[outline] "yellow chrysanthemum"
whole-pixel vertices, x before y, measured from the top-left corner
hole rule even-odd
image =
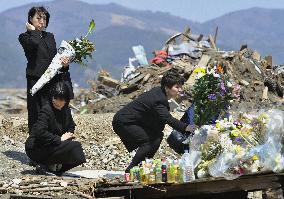
[[[258,156],[254,155],[252,158],[252,160],[256,161],[257,160],[259,159]]]
[[[195,68],[193,72],[197,74],[200,73],[206,74],[206,69],[203,67],[197,67],[199,68]]]
[[[216,128],[219,129],[221,128],[221,126],[219,122],[216,123]]]
[[[235,149],[235,150],[238,155],[241,151],[242,149],[238,144]]]
[[[232,129],[231,134],[232,136],[237,137],[240,133],[241,132],[237,129],[233,130]]]

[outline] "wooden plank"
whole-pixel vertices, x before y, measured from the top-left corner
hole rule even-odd
[[[262,98],[264,100],[268,100],[268,87],[267,86],[263,89]]]
[[[197,67],[206,67],[211,58],[211,56],[207,55],[202,55],[202,56],[200,60],[197,65]]]
[[[144,78],[145,74],[144,75],[143,73],[139,75],[133,79],[130,80],[127,84],[131,85],[134,84],[138,83],[140,81]]]
[[[171,198],[187,196],[192,195],[209,194],[224,193],[241,191],[248,190],[260,190],[270,188],[280,188],[281,184],[277,181],[280,179],[274,176],[266,177],[261,179],[253,178],[246,178],[238,179],[230,181],[226,180],[222,180],[207,182],[195,182],[177,185],[162,187],[168,191],[166,193],[155,191],[157,190],[149,189],[132,190],[132,196],[137,199],[148,198]]]
[[[115,88],[120,84],[118,80],[113,79],[109,77],[103,76],[101,76],[101,82],[102,84],[110,87]]]
[[[283,174],[265,173],[257,173],[259,174],[246,175],[241,177],[234,180],[227,180],[223,178],[215,178],[199,179],[189,183],[179,184],[156,184],[149,186],[124,186],[100,189],[100,188],[96,190],[103,190],[105,194],[112,192],[111,196],[115,196],[113,191],[119,191],[120,195],[123,191],[127,194],[131,189],[131,196],[136,199],[157,198],[170,198],[187,197],[191,195],[218,194],[220,193],[229,194],[233,192],[238,193],[242,193],[248,191],[262,190],[273,189],[277,189],[281,188],[284,182],[284,178]]]
[[[215,30],[214,40],[215,46],[216,44],[218,32],[218,25]]]
[[[213,38],[210,34],[208,37],[209,37],[209,43],[210,43],[212,48],[216,50],[217,50],[217,48]]]

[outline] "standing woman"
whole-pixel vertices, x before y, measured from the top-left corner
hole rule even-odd
[[[48,101],[48,94],[50,89],[55,82],[61,81],[65,82],[68,87],[70,94],[71,99],[74,98],[73,90],[69,71],[69,60],[66,58],[61,59],[63,67],[60,74],[58,74],[47,84],[32,97],[29,91],[43,74],[53,59],[57,52],[55,39],[53,34],[45,31],[49,23],[50,13],[43,7],[32,7],[28,13],[28,22],[26,23],[26,27],[27,31],[19,35],[19,41],[24,49],[25,55],[27,59],[26,76],[27,80],[27,99],[28,119],[28,123],[29,131],[31,131],[32,125],[36,122],[39,111],[44,104]]]
[[[68,105],[70,98],[68,88],[64,82],[56,82],[51,90],[51,97],[47,103],[41,109],[37,120],[33,126],[25,145],[25,149],[29,158],[41,166],[40,169],[45,172],[53,172],[58,175],[85,162],[85,156],[81,144],[77,141],[72,140],[74,137],[75,124],[72,117],[70,109]]]
[[[112,123],[114,132],[120,137],[128,152],[138,149],[129,166],[127,167],[125,172],[129,173],[131,168],[137,165],[147,157],[152,159],[159,147],[163,137],[163,130],[166,123],[180,132],[189,132],[193,133],[197,126],[191,125],[187,126],[187,124],[180,121],[172,116],[169,111],[169,105],[168,100],[172,98],[176,98],[181,91],[184,83],[184,78],[178,73],[174,71],[169,71],[162,78],[160,87],[153,88],[149,91],[144,93],[117,112],[114,117]]]

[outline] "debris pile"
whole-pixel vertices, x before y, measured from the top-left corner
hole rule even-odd
[[[257,109],[269,106],[280,106],[283,102],[283,81],[284,75],[283,70],[284,66],[273,66],[271,56],[263,57],[257,52],[250,49],[244,44],[239,51],[221,51],[216,47],[215,40],[211,35],[207,36],[191,34],[189,29],[183,33],[178,33],[167,40],[162,50],[154,52],[155,57],[151,60],[151,64],[141,65],[138,60],[138,66],[134,67],[134,63],[137,58],[129,58],[129,65],[125,67],[122,76],[121,81],[111,78],[109,73],[105,71],[101,71],[98,75],[97,80],[92,83],[92,94],[87,96],[91,98],[80,104],[76,103],[84,113],[116,112],[122,106],[136,97],[140,94],[154,87],[159,85],[162,75],[169,70],[175,69],[187,79],[184,86],[185,91],[185,95],[177,101],[187,107],[192,101],[191,90],[195,82],[195,77],[192,71],[198,67],[204,67],[217,65],[221,65],[228,74],[232,81],[241,85],[241,100],[232,107],[236,110],[239,109]]]
[[[4,112],[10,114],[17,114],[21,113],[26,112],[26,89],[0,89],[0,112]]]
[[[17,197],[21,196],[25,198],[35,198],[36,196],[39,198],[57,198],[61,197],[65,198],[66,195],[71,195],[76,196],[79,198],[94,198],[95,190],[95,185],[97,182],[93,180],[92,181],[84,179],[74,178],[67,178],[53,177],[43,176],[45,177],[37,176],[27,176],[22,178],[17,179],[15,178],[8,182],[0,182],[0,194],[4,194],[2,195],[7,196],[3,198],[10,198]]]

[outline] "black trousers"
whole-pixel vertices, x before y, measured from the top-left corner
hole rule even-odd
[[[155,132],[140,125],[136,124],[125,124],[118,121],[113,121],[113,124],[112,122],[114,132],[119,136],[128,151],[129,152],[130,152],[138,148],[138,149],[130,164],[126,169],[125,172],[129,173],[131,168],[138,165],[141,161],[145,160],[145,158],[153,158],[153,157],[159,148],[161,142],[163,137],[163,133],[161,132]]]
[[[63,72],[65,73],[58,74],[48,83],[45,85],[33,96],[30,94],[30,90],[35,84],[38,80],[39,78],[27,76],[27,100],[28,120],[28,127],[30,132],[33,125],[37,120],[38,115],[40,110],[44,104],[48,102],[50,95],[50,91],[52,87],[55,83],[63,80],[69,89],[71,99],[75,98],[74,97],[73,89],[72,84],[70,77],[70,73],[68,72]]]
[[[81,144],[77,141],[66,140],[66,141],[61,142],[61,144],[57,146],[51,146],[35,147],[31,149],[26,145],[25,149],[28,157],[34,161],[38,163],[44,164],[47,165],[58,164],[62,164],[62,167],[61,172],[64,172],[77,166],[80,165],[86,161],[85,157]]]

